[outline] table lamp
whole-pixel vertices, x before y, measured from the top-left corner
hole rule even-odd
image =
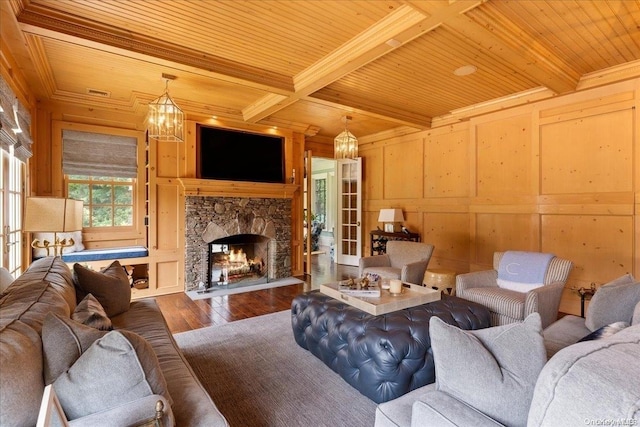
[[[53,243],[46,240],[40,243],[39,239],[34,239],[31,245],[34,248],[45,248],[49,257],[51,248],[53,248],[55,256],[61,255],[64,247],[69,247],[75,244],[73,238],[59,240],[56,233],[76,231],[82,230],[83,208],[83,202],[79,200],[50,197],[28,197],[26,200],[23,230],[30,232],[54,232]]]
[[[401,209],[381,209],[379,215],[378,222],[384,223],[384,232],[393,232],[400,231],[398,224],[404,221],[403,213]]]

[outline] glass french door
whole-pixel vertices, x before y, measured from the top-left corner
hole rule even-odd
[[[361,202],[361,172],[362,158],[354,159],[341,159],[337,161],[338,203],[337,251],[336,256],[337,263],[348,265],[357,266],[361,257],[362,248],[361,217],[362,213]]]
[[[15,278],[22,272],[22,213],[24,173],[24,164],[6,151],[0,149],[0,224],[2,228],[0,235],[0,247],[2,251],[0,258],[0,266],[7,268]]]

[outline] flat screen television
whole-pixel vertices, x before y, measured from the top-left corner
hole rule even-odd
[[[285,161],[284,154],[285,142],[283,137],[197,125],[197,178],[207,179],[273,183],[285,183]]]

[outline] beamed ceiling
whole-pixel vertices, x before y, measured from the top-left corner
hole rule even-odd
[[[329,141],[343,129],[342,116],[351,115],[350,130],[359,137],[390,133],[399,134],[463,120],[489,110],[513,106],[640,75],[640,0],[602,1],[583,0],[511,1],[502,0],[386,1],[353,1],[75,0],[1,0],[2,37],[38,100],[77,106],[77,111],[133,113],[142,129],[148,102],[164,92],[163,72],[177,76],[169,85],[170,94],[191,119],[202,121],[215,116],[222,120],[290,128],[320,141]],[[477,67],[475,74],[454,76],[455,69],[469,65]]]

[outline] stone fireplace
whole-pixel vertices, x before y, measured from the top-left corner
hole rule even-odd
[[[185,205],[185,287],[187,291],[196,290],[200,285],[207,286],[210,280],[215,284],[219,284],[221,278],[229,284],[240,277],[255,276],[256,280],[270,281],[291,276],[291,200],[284,198],[260,198],[197,196],[186,196]],[[240,267],[234,251],[242,250],[243,255],[237,255],[247,259],[247,267]],[[229,272],[233,280],[229,281]],[[260,274],[255,274],[258,269]]]

